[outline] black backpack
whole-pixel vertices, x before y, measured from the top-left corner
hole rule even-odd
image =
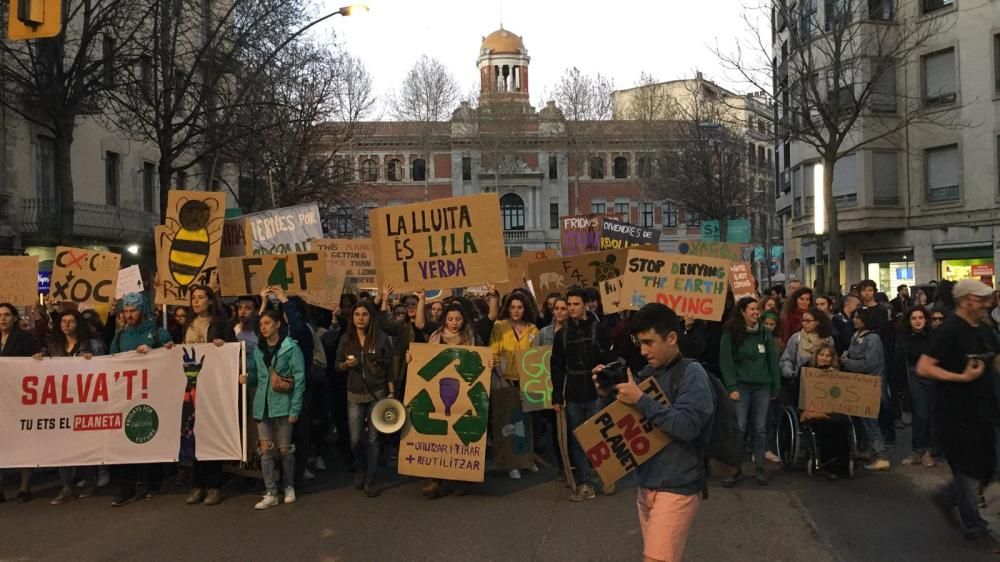
[[[706,462],[711,459],[733,467],[739,467],[743,460],[746,448],[744,434],[740,431],[738,417],[735,405],[729,397],[724,385],[718,377],[706,372],[713,391],[715,403],[715,414],[710,430],[703,434],[701,439],[702,449]],[[670,376],[670,394],[676,398],[681,379],[686,368],[693,360],[683,358],[679,367]]]

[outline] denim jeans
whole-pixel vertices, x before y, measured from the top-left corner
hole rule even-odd
[[[739,428],[742,435],[746,434],[748,427],[748,420],[751,424],[753,449],[755,463],[759,466],[763,466],[767,435],[767,418],[771,395],[770,389],[754,387],[745,385],[738,385],[736,389],[740,394],[740,400],[735,403],[738,417]]]
[[[590,463],[585,453],[575,437],[574,430],[596,414],[601,409],[599,399],[587,402],[576,402],[566,401],[564,405],[566,416],[570,459],[573,466],[575,480],[577,485],[592,484],[591,479],[592,471]]]
[[[912,448],[914,452],[922,453],[931,449],[932,445],[932,437],[931,422],[934,409],[935,399],[934,381],[922,378],[911,371],[908,375],[908,381],[912,402]]]
[[[365,473],[365,481],[369,483],[374,482],[378,466],[379,452],[379,433],[371,421],[372,410],[377,400],[362,404],[348,402],[348,417],[351,445],[354,455],[356,468]],[[366,439],[362,440],[362,432],[366,433]]]
[[[295,458],[291,450],[291,442],[293,427],[286,416],[274,418],[265,418],[257,422],[259,441],[265,441],[269,443],[268,448],[261,450],[261,467],[267,493],[271,495],[276,495],[278,490],[277,479],[276,455],[280,458],[281,466],[281,478],[285,488],[294,487]]]
[[[945,504],[958,508],[963,534],[969,538],[973,538],[989,531],[988,522],[981,516],[978,506],[978,492],[980,484],[978,480],[964,475],[952,465],[951,470],[954,480],[938,490],[938,495]]]

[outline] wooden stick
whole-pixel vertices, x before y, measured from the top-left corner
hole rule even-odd
[[[576,485],[574,478],[571,464],[568,453],[568,440],[566,414],[564,409],[560,408],[558,412],[556,412],[559,444],[560,446],[560,453],[563,463],[563,467],[567,483],[575,491]]]
[[[241,422],[242,462],[246,464],[248,447],[247,438],[247,396],[246,392],[248,381],[241,385],[242,417]],[[240,342],[242,362],[241,375],[247,375],[247,358],[245,342],[241,340]]]

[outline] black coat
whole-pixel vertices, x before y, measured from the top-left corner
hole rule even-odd
[[[41,351],[41,347],[34,335],[15,327],[12,330],[4,346],[0,351],[0,356],[9,357],[29,357]]]

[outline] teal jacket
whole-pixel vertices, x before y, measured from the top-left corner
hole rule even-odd
[[[253,418],[258,421],[264,418],[266,404],[267,418],[277,418],[287,416],[299,416],[301,411],[306,381],[303,355],[299,347],[291,337],[284,337],[272,362],[272,367],[278,374],[294,380],[292,390],[289,394],[272,391],[270,383],[270,371],[265,364],[259,345],[254,347],[252,354],[248,361],[248,384],[256,385],[257,389],[253,405]]]
[[[728,391],[736,390],[737,385],[746,385],[758,388],[768,388],[771,392],[772,396],[776,396],[781,389],[781,378],[777,351],[774,339],[761,322],[756,331],[747,333],[746,337],[739,347],[734,346],[728,330],[723,333],[720,345],[720,367],[724,383]]]

